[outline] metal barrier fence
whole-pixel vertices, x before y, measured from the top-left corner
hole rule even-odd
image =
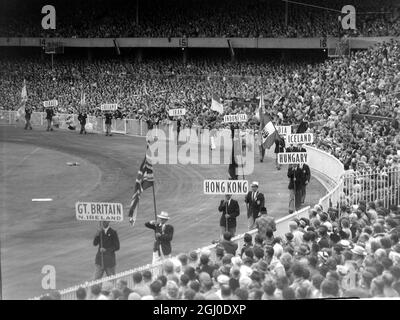
[[[350,171],[345,173],[342,180],[342,192],[340,195],[340,201],[349,204],[356,204],[361,200],[368,202],[382,199],[386,208],[392,205],[400,205],[400,166],[380,170],[367,170],[359,172]]]

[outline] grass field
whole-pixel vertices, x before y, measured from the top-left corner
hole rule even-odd
[[[61,289],[93,279],[95,248],[91,243],[97,228],[96,222],[82,222],[75,219],[75,201],[121,202],[127,208],[131,198],[138,168],[144,156],[145,138],[115,135],[111,137],[93,134],[85,135],[64,131],[46,132],[43,128],[25,131],[19,127],[1,126],[0,131],[0,194],[1,211],[0,220],[3,299],[24,299],[44,293],[41,284],[43,275],[41,271],[44,265],[55,266],[57,289]],[[220,213],[216,210],[222,196],[203,195],[203,179],[226,179],[228,175],[226,165],[178,165],[154,165],[157,210],[169,212],[175,231],[173,242],[173,255],[208,245],[214,239],[218,238]],[[154,215],[151,190],[146,190],[140,201],[137,221],[133,229],[126,220],[122,223],[112,225],[120,236],[121,248],[117,253],[117,272],[151,262],[152,244],[154,234],[143,225],[145,221],[153,219]],[[276,171],[273,160],[268,158],[264,163],[259,163],[256,155],[255,172],[245,179],[259,181],[261,191],[265,194],[269,213],[277,218],[287,215],[288,196],[286,168]],[[326,191],[316,179],[312,178],[307,195],[307,203],[314,204]],[[246,232],[247,227],[244,197],[237,197],[242,210],[238,220],[238,233]],[[35,198],[53,198],[51,202],[31,202]],[[67,166],[66,162],[78,162],[80,166]]]

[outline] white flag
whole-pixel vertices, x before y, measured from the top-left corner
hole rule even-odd
[[[223,104],[220,103],[218,98],[216,98],[214,96],[212,97],[211,110],[212,110],[217,112],[221,114],[223,114]],[[218,102],[217,100],[218,99]]]

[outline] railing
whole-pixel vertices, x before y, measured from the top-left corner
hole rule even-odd
[[[340,201],[349,204],[356,204],[361,200],[368,202],[382,199],[386,208],[392,205],[400,205],[400,166],[380,170],[349,171],[344,174],[342,181],[342,187],[340,197]]]

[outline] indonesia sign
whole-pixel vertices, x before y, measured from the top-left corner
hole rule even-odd
[[[278,153],[278,163],[281,164],[296,164],[307,163],[308,159],[308,154],[305,152],[294,152],[292,153]]]
[[[102,221],[123,222],[123,208],[122,204],[118,203],[105,203],[83,202],[77,202],[75,205],[76,212],[76,216],[77,220],[90,221]]]
[[[56,100],[50,100],[48,101],[44,101],[43,104],[45,108],[54,107],[58,106],[58,101]]]
[[[117,110],[118,106],[118,104],[114,103],[116,104],[101,104],[101,110],[104,111],[113,111]]]
[[[276,126],[276,130],[277,130],[280,136],[286,136],[291,134],[291,126]]]
[[[176,116],[184,116],[186,113],[186,109],[182,108],[183,109],[170,109],[168,112],[169,116],[173,117]]]
[[[247,194],[249,190],[249,184],[247,180],[204,180],[204,194],[211,194],[215,195],[220,194]]]
[[[301,144],[309,144],[314,142],[314,138],[312,133],[303,133],[299,134],[290,134],[286,136],[287,145],[288,144],[294,144],[292,145]]]
[[[233,115],[225,115],[224,118],[224,123],[239,122],[246,122],[247,120],[247,115],[245,114],[235,114]]]

